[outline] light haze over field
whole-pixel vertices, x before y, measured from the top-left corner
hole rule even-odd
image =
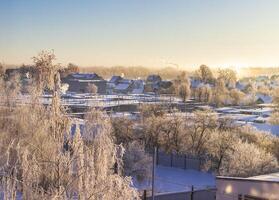
[[[165,66],[169,63],[176,63],[184,67],[196,67],[203,63],[212,66],[279,66],[279,0],[213,0],[207,1],[201,0],[89,0],[78,1],[74,0],[0,0],[0,62],[11,64],[31,63],[30,58],[43,49],[54,49],[60,63],[73,62],[84,66],[101,65],[108,66],[121,65]]]

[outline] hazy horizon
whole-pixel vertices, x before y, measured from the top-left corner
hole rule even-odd
[[[0,33],[0,61],[9,64],[27,64],[32,62],[31,57],[36,55],[39,51],[44,50],[54,49],[60,63],[65,64],[71,62],[83,66],[115,66],[174,67],[178,64],[181,69],[194,69],[203,64],[213,67],[231,67],[238,69],[242,67],[259,66],[275,67],[279,66],[279,57],[277,53],[279,49],[279,41],[278,37],[279,29],[278,12],[279,2],[275,0],[260,1],[262,0],[232,1],[225,0],[207,1],[197,0],[187,1],[177,0],[173,1],[159,0],[150,1],[146,0],[95,1],[51,0],[47,1],[35,0],[24,1],[18,0],[0,2],[0,24],[3,28]]]

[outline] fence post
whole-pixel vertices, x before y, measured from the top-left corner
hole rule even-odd
[[[147,191],[145,190],[144,189],[143,200],[147,200]]]
[[[173,164],[173,153],[171,151],[171,164],[170,162],[172,168]]]
[[[189,199],[194,200],[194,186],[192,184],[191,191],[191,198]]]
[[[187,158],[185,154],[184,156],[184,168],[186,171],[187,167]]]
[[[157,148],[156,155],[156,165],[160,164],[159,163],[159,148]]]
[[[155,200],[155,176],[156,162],[157,148],[155,145],[153,155],[153,161],[152,176],[152,200]]]

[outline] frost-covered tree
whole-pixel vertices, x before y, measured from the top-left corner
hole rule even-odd
[[[275,157],[271,154],[259,148],[254,144],[253,144],[246,142],[239,141],[235,144],[233,153],[229,154],[228,162],[223,163],[223,164],[220,169],[220,174],[226,175],[229,176],[235,176],[246,177],[269,173],[273,172],[277,170],[278,170],[278,163]]]
[[[275,89],[277,90],[273,91],[273,96],[272,94],[273,99],[273,103],[277,106],[274,109],[274,110],[271,116],[270,121],[271,123],[276,125],[279,124],[279,89]]]
[[[185,130],[184,132],[185,125],[184,127],[185,121],[184,123],[185,118],[174,114],[170,116],[165,120],[161,122],[165,123],[163,124],[162,135],[160,141],[160,146],[161,144],[163,150],[169,153],[172,152],[181,153],[184,148],[185,142],[185,137],[187,137]]]
[[[212,102],[213,105],[219,106],[226,105],[231,103],[231,99],[230,98],[228,89],[226,87],[225,83],[223,79],[217,79],[213,93]]]
[[[16,104],[15,104],[19,95],[21,94],[21,90],[22,86],[19,74],[15,73],[17,74],[14,74],[6,80],[2,77],[0,77],[0,84],[1,100],[4,105],[11,111],[12,107],[16,106]]]
[[[202,86],[196,89],[194,95],[195,93],[195,99],[196,99],[201,102],[211,102],[212,98],[212,90],[210,86],[206,85],[205,85],[203,86]]]
[[[56,79],[61,75],[57,72],[59,72],[60,66],[59,64],[53,64],[56,59],[56,57],[53,51],[41,51],[37,56],[33,57],[33,61],[35,66],[36,74],[35,72],[34,78],[36,82],[39,89],[43,90],[48,89],[53,91],[55,87],[55,84],[60,84]]]
[[[20,192],[24,199],[70,199],[74,198],[85,199],[137,199],[138,195],[134,188],[130,188],[131,182],[130,177],[123,177],[119,171],[114,168],[116,162],[119,168],[121,167],[123,154],[120,148],[114,144],[111,134],[111,127],[109,118],[100,111],[91,110],[86,116],[85,127],[81,134],[78,127],[75,133],[71,132],[70,125],[76,122],[66,116],[65,109],[60,104],[58,68],[52,62],[55,56],[42,53],[36,58],[34,58],[35,63],[40,69],[38,72],[36,82],[43,88],[47,87],[49,91],[53,94],[52,103],[47,107],[43,106],[37,98],[40,93],[33,92],[34,97],[30,97],[30,103],[25,105],[16,105],[8,115],[1,109],[0,127],[1,131],[0,138],[0,152],[2,156],[0,160],[0,168],[3,178],[1,183],[4,189],[4,197],[7,199],[14,199],[16,192]]]
[[[217,117],[216,113],[215,113],[210,110],[207,110],[203,111],[195,111],[193,116],[189,116],[186,120],[185,126],[186,138],[189,138],[187,142],[187,144],[184,151],[194,155],[200,156],[205,153],[207,144],[208,141],[211,133],[217,126]]]
[[[144,104],[139,107],[139,109],[141,116],[143,119],[146,118],[154,116],[156,117],[159,116],[163,116],[165,114],[164,107],[160,105],[156,104]]]
[[[152,164],[152,159],[150,155],[145,152],[145,149],[143,145],[136,141],[129,143],[126,148],[123,160],[124,160],[124,171],[127,176],[131,176],[135,178],[138,183],[141,183],[145,181],[149,182],[151,178]]]
[[[234,144],[237,139],[237,137],[230,131],[220,131],[220,129],[215,129],[210,135],[210,137],[208,147],[208,151],[212,159],[211,161],[213,166],[210,167],[214,169],[219,173],[220,172],[220,168],[222,167],[224,162],[227,162],[228,157],[232,154],[234,153]]]
[[[181,97],[183,102],[187,102],[185,101],[190,97],[191,93],[190,86],[189,82],[185,82],[185,83],[180,84],[177,89],[178,95],[180,97]]]
[[[219,69],[218,72],[218,79],[222,79],[225,83],[225,85],[229,88],[235,88],[236,83],[237,79],[236,72],[231,69]]]
[[[88,92],[94,95],[97,94],[98,90],[97,86],[95,84],[91,83],[89,84],[88,84],[87,88],[87,92]]]
[[[165,116],[151,116],[146,119],[145,120],[142,126],[143,131],[143,135],[145,146],[150,149],[153,149],[153,147],[158,147],[162,146],[160,145],[162,137],[165,124],[168,120],[167,119]]]
[[[125,145],[133,141],[136,137],[134,133],[134,122],[131,120],[127,118],[123,117],[119,118],[112,118],[111,123],[112,121],[112,133],[114,137],[116,144],[121,144],[121,143]]]
[[[3,64],[1,62],[0,65],[0,77],[3,77],[5,73],[5,69]]]
[[[238,105],[245,104],[245,102],[243,102],[243,100],[245,96],[245,94],[237,89],[234,89],[230,90],[229,94],[232,101],[233,106],[234,105]]]
[[[205,83],[210,83],[210,84],[214,83],[214,78],[213,74],[211,70],[208,66],[204,65],[201,65],[197,71],[195,73],[198,79],[199,79]]]

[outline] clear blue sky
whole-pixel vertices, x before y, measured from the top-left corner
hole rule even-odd
[[[9,64],[30,63],[33,56],[43,49],[54,49],[60,63],[72,62],[84,66],[102,65],[106,66],[121,65],[165,66],[169,62],[178,64],[182,67],[196,67],[204,63],[215,67],[230,65],[247,66],[251,65],[262,66],[279,66],[279,0],[273,0],[78,0],[0,0],[0,61]]]

